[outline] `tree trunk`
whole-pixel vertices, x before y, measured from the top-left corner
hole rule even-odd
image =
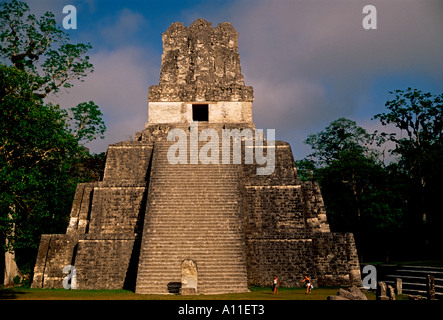
[[[13,250],[11,251],[1,250],[1,255],[4,251],[4,259],[2,262],[4,263],[3,278],[3,284],[6,286],[14,284],[14,278],[18,276],[22,281],[24,275],[20,271],[16,263],[15,258],[15,251]],[[7,236],[1,236],[1,245],[5,244],[4,247],[8,248],[8,240]],[[13,229],[12,232],[16,231],[15,230],[15,225],[13,225]],[[11,215],[8,216],[11,218]]]
[[[15,259],[15,252],[10,252],[6,251],[4,257],[4,275],[3,284],[6,286],[11,285],[15,284],[14,283],[13,279],[17,276],[19,276],[20,280],[24,277],[23,276],[16,264]]]

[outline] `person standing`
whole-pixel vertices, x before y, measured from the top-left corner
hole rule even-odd
[[[273,292],[274,296],[276,294],[278,294],[278,290],[277,287],[280,286],[279,280],[278,279],[276,275],[274,276],[273,285]]]
[[[305,293],[306,294],[311,294],[312,284],[309,278],[305,275],[303,280],[300,282],[305,283],[307,289]]]

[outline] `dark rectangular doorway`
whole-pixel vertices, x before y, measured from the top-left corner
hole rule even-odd
[[[192,120],[195,121],[208,121],[209,115],[208,104],[193,104],[192,107]]]

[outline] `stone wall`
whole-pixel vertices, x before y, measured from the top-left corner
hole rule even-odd
[[[269,176],[258,176],[254,174],[256,165],[244,165],[244,181],[243,196],[245,219],[245,230],[248,272],[248,284],[269,285],[274,275],[278,276],[282,286],[302,286],[300,282],[305,274],[309,276],[315,285],[344,285],[357,284],[361,283],[358,259],[354,241],[352,234],[331,233],[327,219],[323,201],[318,183],[299,180],[289,144],[278,141],[275,145],[275,152],[276,164],[274,173]]]
[[[162,36],[163,46],[163,51],[160,78],[160,84],[166,84],[183,85],[195,83],[216,86],[236,85],[243,86],[244,82],[241,70],[239,53],[238,52],[238,34],[230,23],[221,23],[217,27],[213,28],[211,23],[203,19],[198,19],[192,23],[189,27],[185,27],[183,23],[173,23]],[[189,101],[185,99],[181,101]]]
[[[312,181],[301,181],[301,187],[303,198],[304,212],[306,223],[306,231],[311,232],[330,232],[329,224],[327,221],[327,217],[325,208],[323,200],[318,182]]]
[[[135,141],[129,141],[111,145],[110,145],[107,151],[103,181],[119,181],[142,182],[147,181],[148,177],[147,174],[152,152],[153,145],[152,144]]]
[[[131,257],[135,241],[134,235],[122,234],[92,234],[74,235],[63,234],[59,235],[43,235],[40,244],[36,264],[32,286],[34,288],[63,288],[63,279],[69,275],[62,272],[65,266],[73,265],[76,269],[77,279],[77,289],[120,289],[124,287],[126,281],[130,281],[126,277],[131,277],[130,266]]]
[[[213,101],[208,99],[221,99],[223,98],[207,97],[208,101],[205,97],[202,101],[207,102],[208,106],[208,122],[213,123],[231,123],[252,122],[252,102],[248,101]],[[193,119],[192,111],[193,103],[162,101],[159,102],[150,102],[148,109],[148,117],[149,123],[190,123]]]
[[[231,85],[226,88],[222,87],[210,86],[197,87],[193,85],[183,85],[161,84],[159,85],[154,85],[149,88],[148,98],[150,102],[166,101],[175,102],[189,102],[234,101],[240,101],[253,102],[253,87],[236,85]]]
[[[68,265],[72,265],[74,249],[78,242],[78,235],[58,234],[54,234],[52,235],[42,235],[37,256],[32,285],[31,288],[63,288],[63,278],[67,276],[63,273],[63,268]]]
[[[352,233],[317,233],[312,234],[313,244],[313,257],[318,281],[319,285],[325,286],[338,285],[348,285],[352,284],[361,285],[361,276],[356,247],[354,238]]]
[[[305,230],[305,223],[300,186],[251,186],[246,188],[243,199],[246,213],[245,226],[245,232],[249,238],[278,239],[282,239],[293,238],[296,234]]]
[[[312,263],[312,240],[300,237],[299,239],[255,239],[249,238],[246,240],[248,280],[249,285],[271,286],[274,274],[279,278],[281,286],[286,287],[298,287],[302,285],[301,283],[304,274],[315,275],[314,265]],[[316,278],[311,278],[315,286],[316,284]]]
[[[94,188],[94,194],[91,206],[91,210],[89,228],[89,233],[127,233],[132,234],[135,232],[137,220],[141,212],[145,211],[145,201],[143,201],[146,191],[146,184],[137,184],[121,183],[116,185],[101,185]]]
[[[243,166],[244,176],[244,184],[248,186],[269,186],[273,185],[277,186],[300,185],[291,148],[289,143],[281,141],[275,141],[275,162],[275,168],[273,173],[269,175],[257,175],[256,172],[258,165],[254,164],[249,165],[247,164]],[[265,142],[262,155],[267,156],[267,146]],[[263,167],[267,165],[260,165]]]
[[[129,141],[109,146],[107,154],[105,172],[103,180],[99,182],[78,184],[74,197],[69,224],[66,234],[58,235],[42,235],[35,267],[32,287],[39,288],[63,288],[63,279],[68,275],[63,273],[63,267],[74,264],[77,272],[77,289],[120,289],[126,286],[135,287],[139,248],[145,212],[149,174],[153,145],[135,141]]]
[[[245,85],[243,76],[241,71],[240,58],[238,51],[238,34],[230,23],[222,23],[213,28],[211,23],[199,18],[187,28],[181,23],[173,23],[163,35],[163,52],[159,84],[150,87],[148,95],[149,123],[183,123],[192,121],[192,103],[207,103],[209,111],[208,121],[212,123],[221,122],[252,122],[252,112],[253,88]]]
[[[77,185],[77,186],[75,195],[73,201],[70,217],[70,221],[67,229],[67,233],[86,233],[89,227],[90,213],[91,209],[92,195],[94,187],[98,185],[98,183],[81,183]]]
[[[134,235],[116,234],[101,234],[99,235],[89,234],[80,239],[77,245],[75,259],[73,264],[76,268],[77,276],[77,289],[92,289],[96,290],[103,289],[121,289],[125,287],[125,282],[131,275],[129,268],[135,240]]]

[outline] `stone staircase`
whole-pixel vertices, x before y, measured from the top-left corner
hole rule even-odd
[[[404,265],[381,264],[376,266],[377,274],[377,281],[382,281],[396,289],[396,279],[402,279],[402,293],[405,294],[426,296],[427,292],[427,275],[434,275],[436,299],[443,299],[443,268],[439,267],[405,265]],[[360,266],[363,268],[364,264]]]
[[[427,289],[426,285],[427,279],[427,275],[431,275],[434,276],[436,298],[441,299],[443,298],[443,268],[424,266],[408,266],[398,266],[395,268],[389,269],[389,271],[385,271],[385,282],[395,287],[395,282],[397,278],[402,279],[402,291],[406,294],[416,294],[426,296]]]
[[[167,159],[168,148],[175,142],[161,141],[155,142],[152,168],[149,188],[150,188],[141,247],[136,292],[146,294],[162,294],[177,293],[181,284],[181,263],[185,260],[193,260],[197,266],[197,294],[212,294],[248,291],[243,226],[241,214],[241,200],[240,193],[241,165],[213,164],[179,164],[171,165]],[[200,142],[199,147],[204,143]]]

